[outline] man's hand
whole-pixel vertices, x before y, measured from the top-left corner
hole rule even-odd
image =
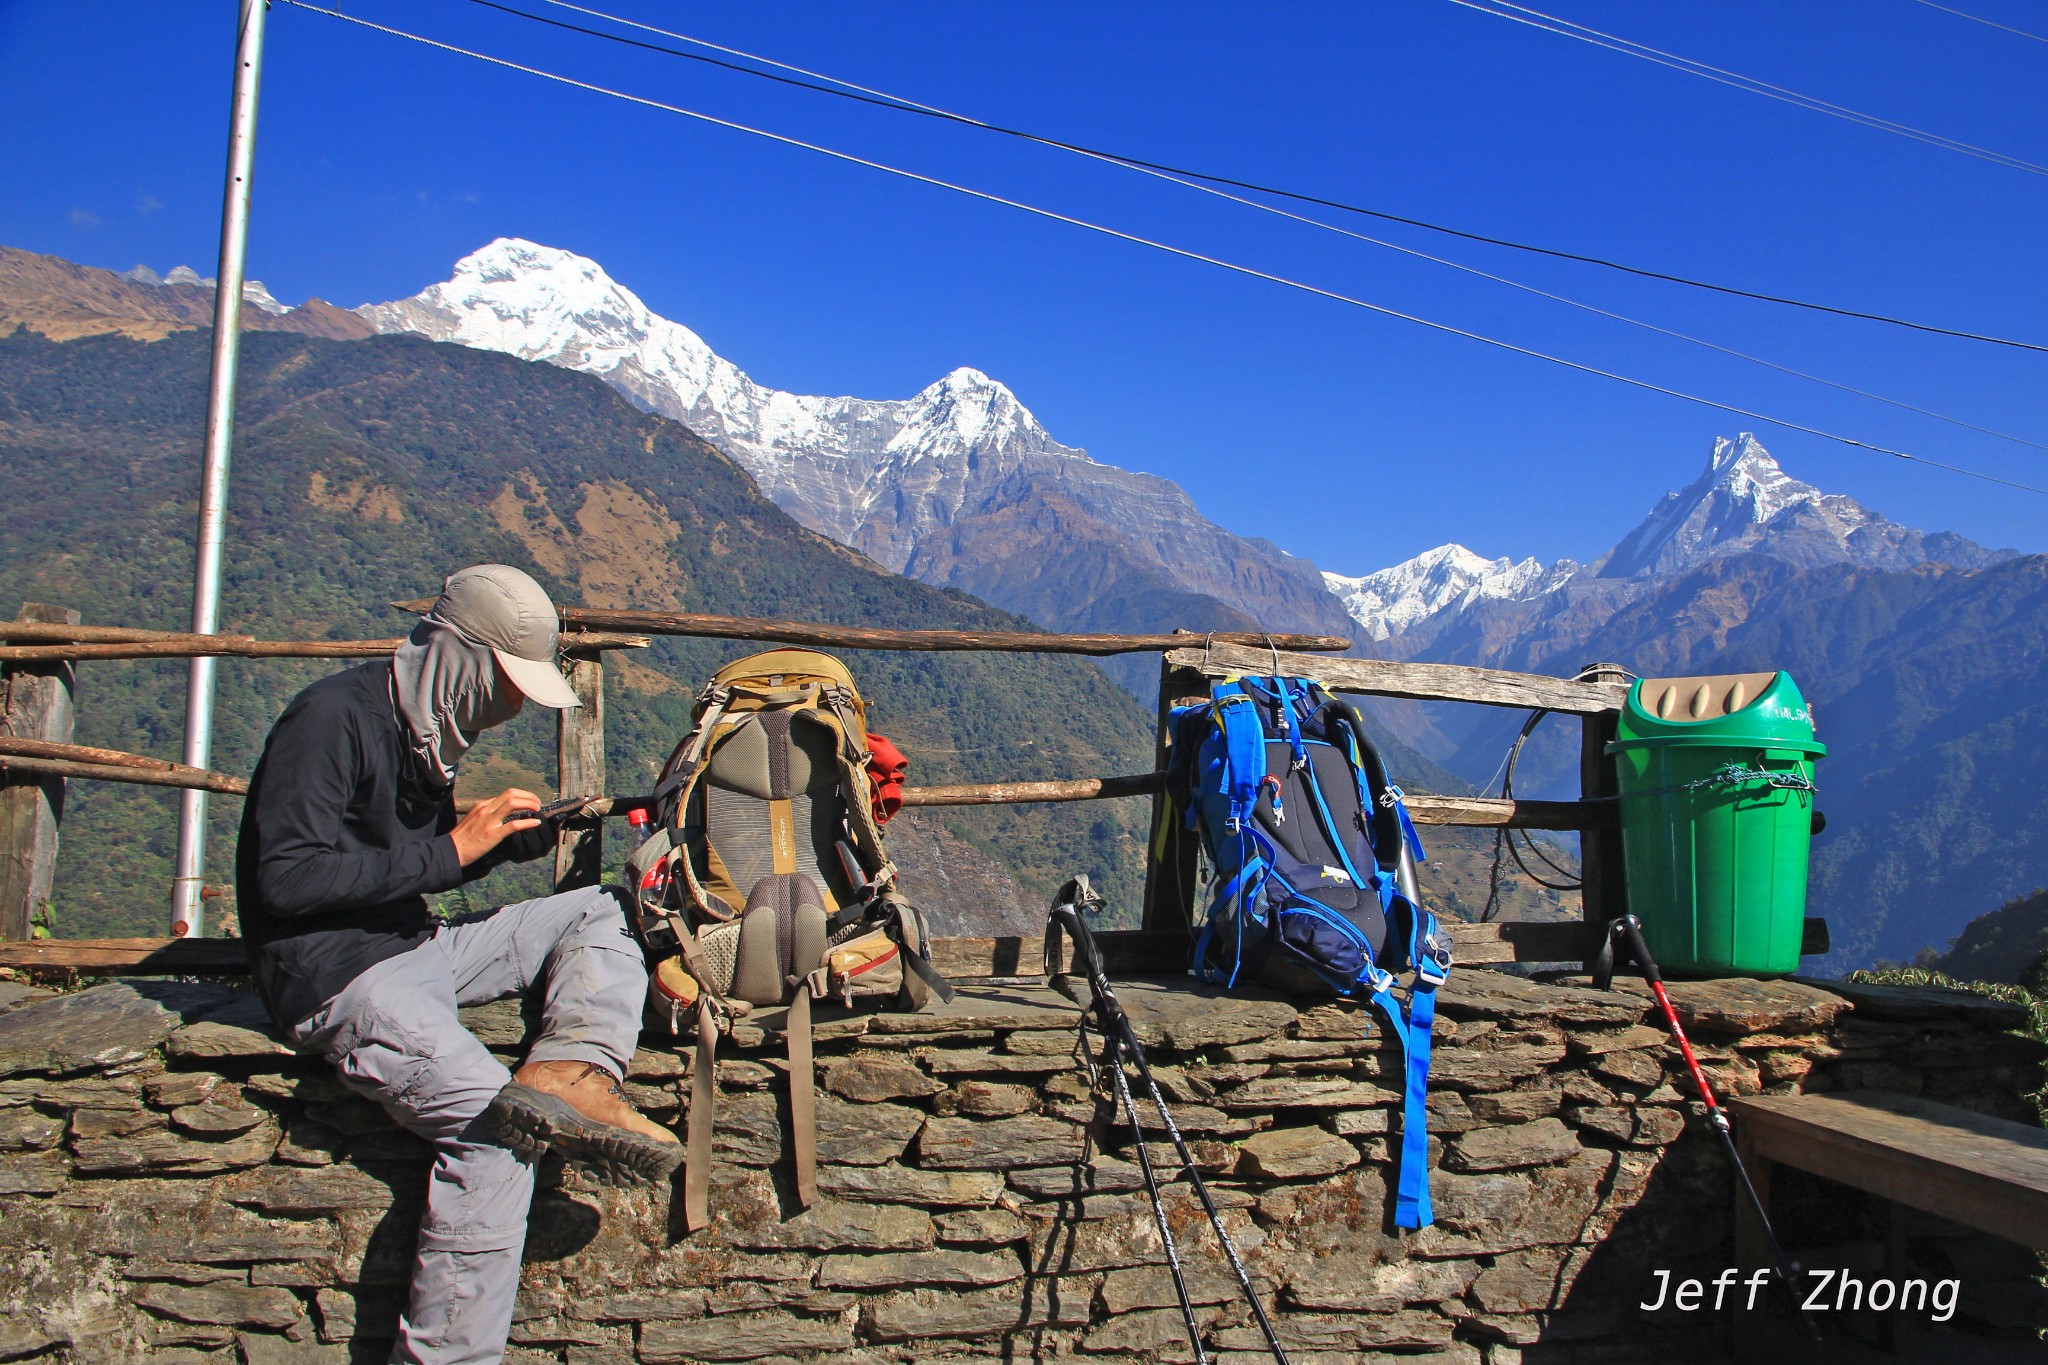
[[[511,835],[540,827],[540,820],[525,817],[525,813],[536,812],[544,805],[539,797],[525,789],[509,788],[496,796],[478,803],[459,822],[451,832],[461,866],[469,867]]]

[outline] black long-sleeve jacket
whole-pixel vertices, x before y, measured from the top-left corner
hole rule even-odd
[[[321,680],[294,697],[273,728],[246,797],[236,859],[238,913],[257,987],[281,1027],[300,1023],[369,966],[424,943],[436,926],[423,898],[479,878],[509,859],[538,856],[549,845],[541,829],[513,836],[469,868],[461,866],[450,832],[457,823],[452,790],[431,790],[418,780],[390,691],[391,665],[381,659]]]

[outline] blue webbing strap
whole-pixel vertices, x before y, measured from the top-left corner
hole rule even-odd
[[[1380,798],[1381,803],[1390,806],[1396,813],[1401,831],[1417,863],[1426,862],[1427,856],[1411,817],[1405,805],[1405,794],[1401,788],[1390,783]]]
[[[1203,979],[1216,979],[1206,960],[1217,914],[1222,907],[1235,901],[1234,928],[1237,938],[1226,986],[1234,986],[1242,961],[1245,901],[1257,895],[1265,880],[1269,865],[1263,856],[1254,855],[1244,862],[1213,899],[1193,951],[1193,972]]]
[[[1302,710],[1297,713],[1294,703],[1294,688],[1298,680],[1276,675],[1272,680],[1278,695],[1279,713],[1290,749],[1293,766],[1299,771],[1307,768],[1307,756],[1305,742],[1301,730],[1307,715],[1306,696],[1304,692]]]
[[[1449,948],[1432,913],[1410,904],[1410,959],[1417,973],[1405,1012],[1393,994],[1394,978],[1383,971],[1377,971],[1368,1003],[1386,1019],[1390,1030],[1402,1046],[1404,1061],[1404,1090],[1401,1152],[1398,1170],[1395,1209],[1395,1226],[1417,1229],[1431,1225],[1434,1216],[1429,1190],[1427,1113],[1426,1105],[1437,989],[1446,980],[1450,963]]]
[[[1414,1060],[1415,1043],[1411,1024],[1394,995],[1394,977],[1381,971],[1368,999],[1369,1006],[1379,1014],[1403,1053],[1404,1089],[1401,1147],[1398,1163],[1395,1225],[1409,1229],[1428,1225],[1426,1084],[1428,1045],[1426,1037],[1423,1042],[1424,1067],[1419,1085]]]
[[[1227,801],[1227,827],[1233,834],[1249,824],[1265,773],[1264,731],[1254,700],[1235,684],[1223,683],[1212,688],[1212,718],[1223,742],[1223,792]]]
[[[1406,1079],[1402,1143],[1394,1221],[1399,1227],[1420,1229],[1434,1222],[1429,1187],[1426,1096],[1431,1059],[1431,1038],[1435,1009],[1435,987],[1418,981],[1410,999],[1406,1045]]]

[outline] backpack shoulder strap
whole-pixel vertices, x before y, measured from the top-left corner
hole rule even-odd
[[[1228,681],[1212,685],[1211,716],[1222,743],[1221,788],[1227,802],[1227,828],[1234,833],[1249,825],[1265,773],[1265,732],[1254,697],[1239,683]]]

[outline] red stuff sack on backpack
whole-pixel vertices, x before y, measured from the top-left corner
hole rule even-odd
[[[870,731],[867,736],[869,751],[867,771],[871,786],[873,815],[877,825],[885,824],[903,805],[903,787],[907,773],[908,761],[904,754],[886,736]]]

